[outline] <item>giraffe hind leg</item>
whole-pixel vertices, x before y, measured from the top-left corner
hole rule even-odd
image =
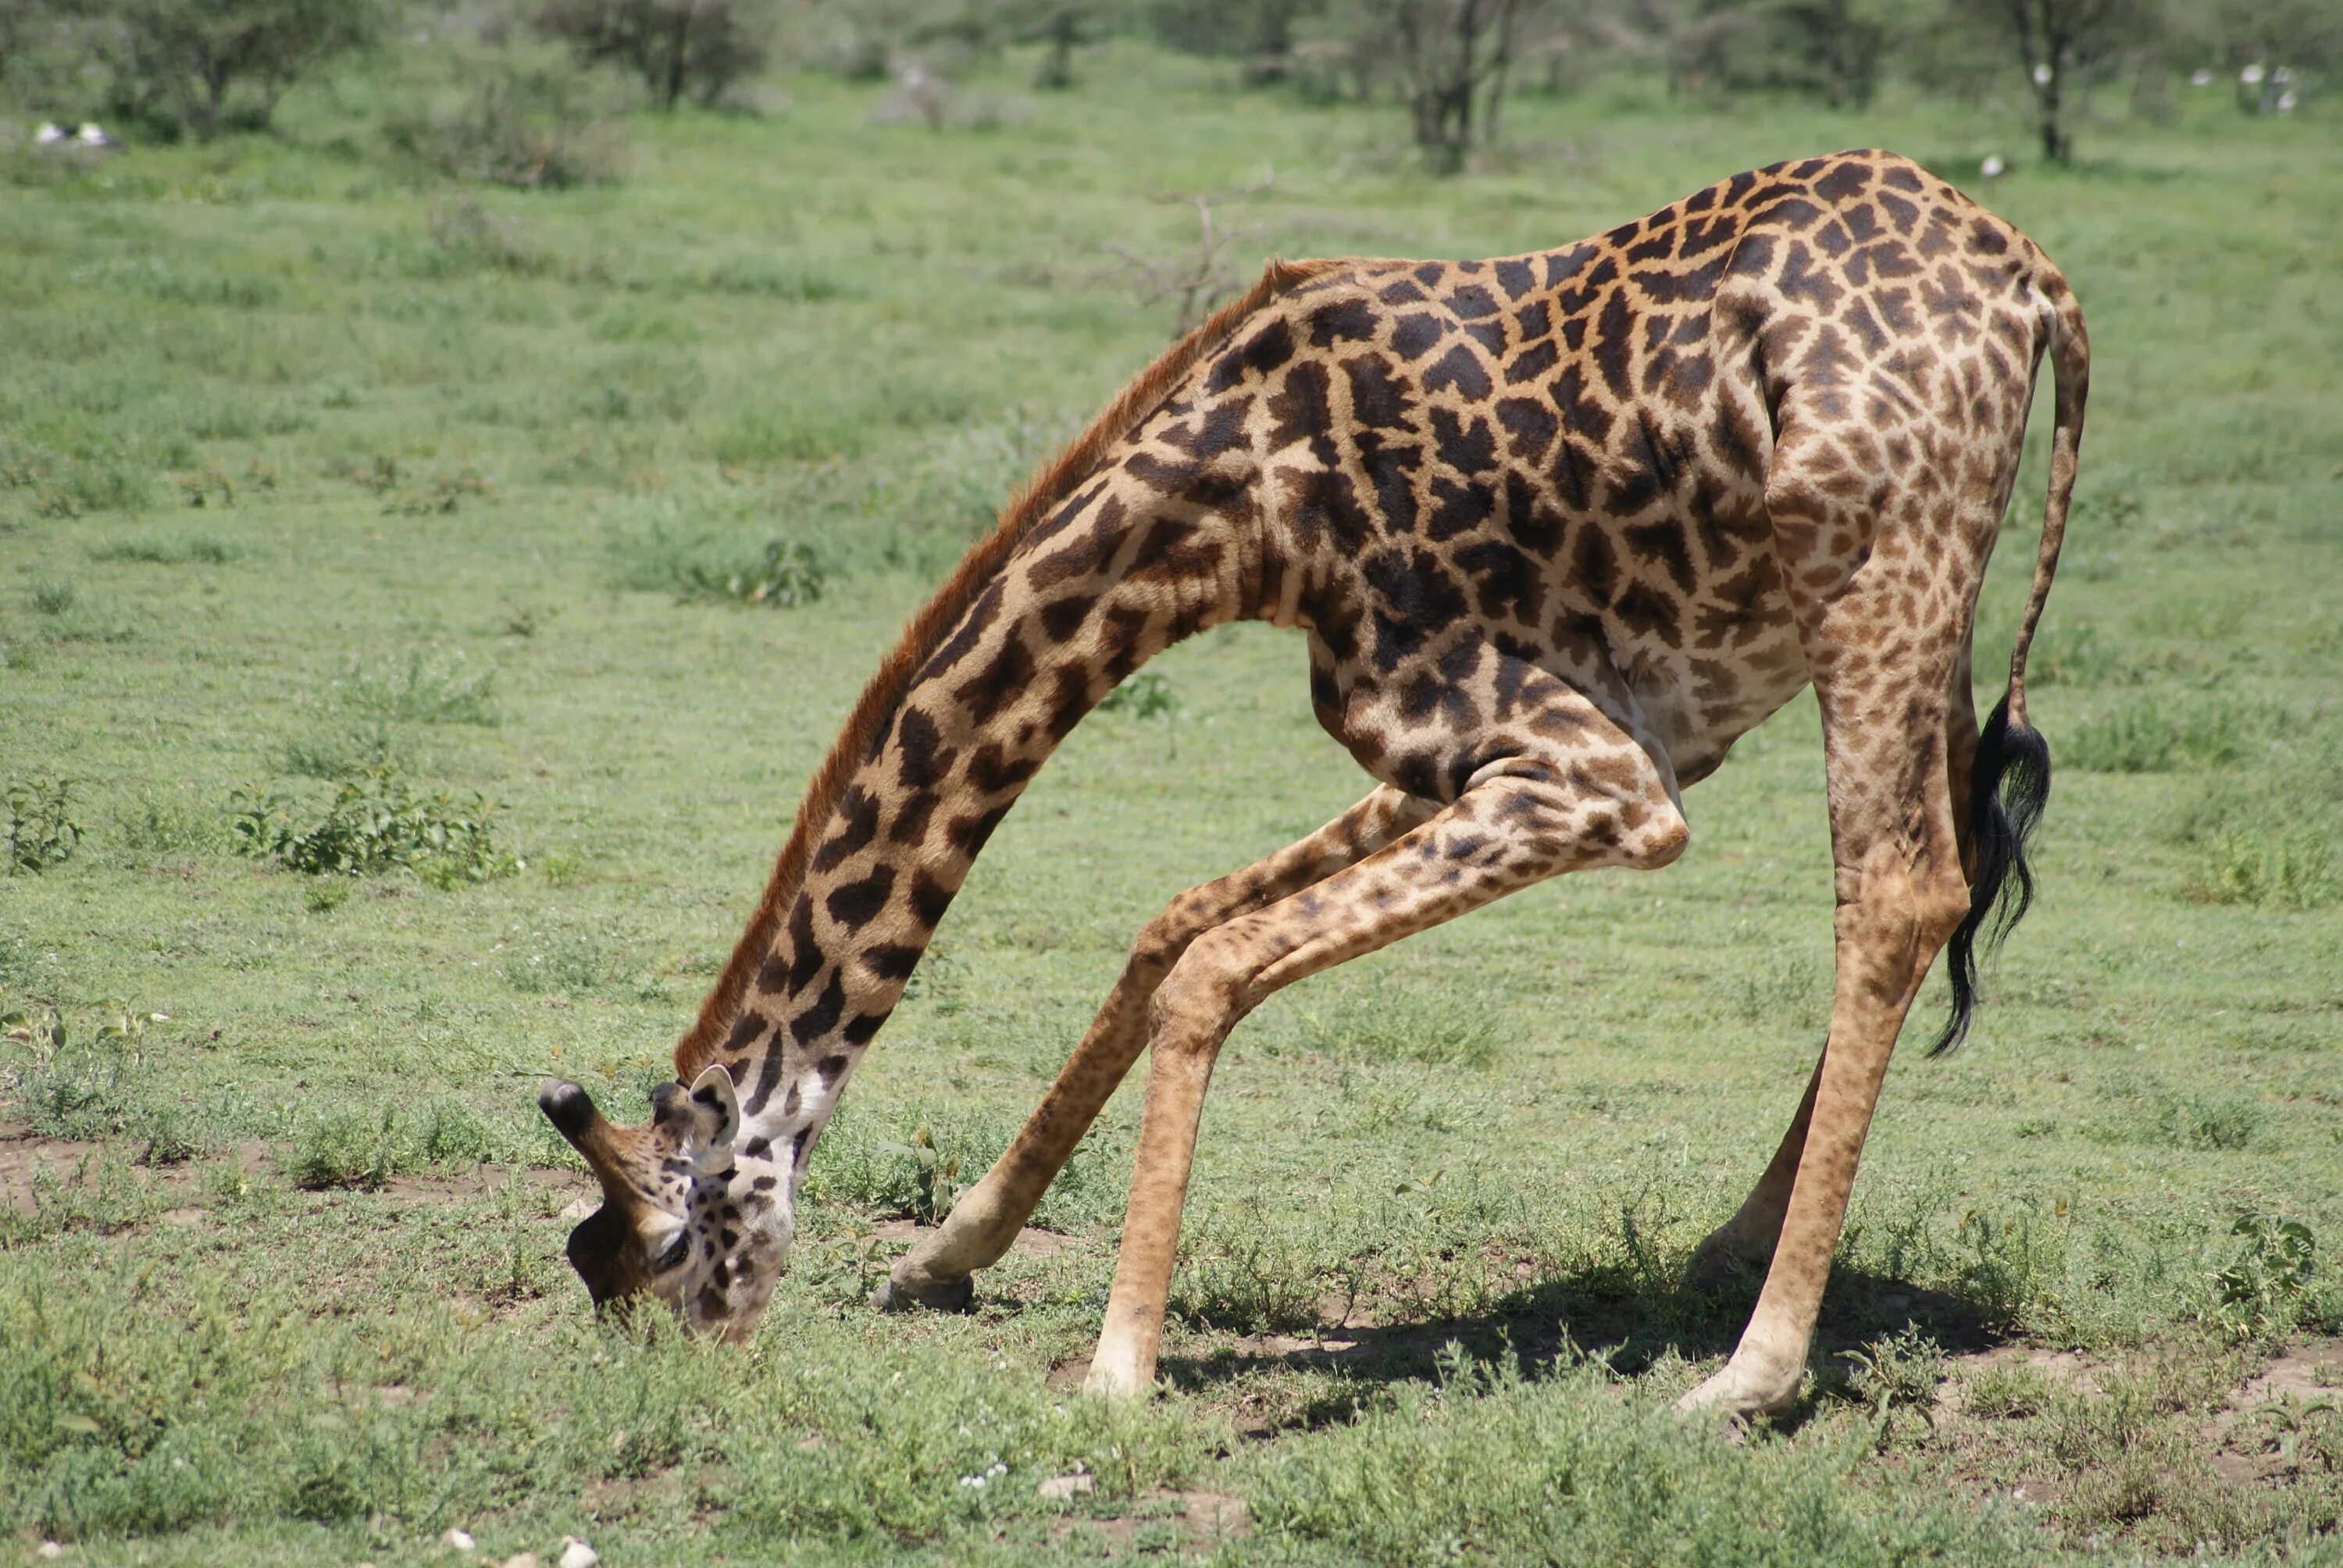
[[[1684,1399],[1683,1407],[1740,1417],[1784,1411],[1796,1397],[1858,1162],[1896,1039],[1930,964],[1963,919],[1969,902],[1947,768],[1955,678],[1968,636],[1968,609],[1984,560],[1957,541],[1992,538],[1990,503],[1927,506],[1907,492],[1880,498],[1874,517],[1851,516],[1798,470],[1798,443],[1783,441],[1767,498],[1823,719],[1835,888],[1834,1000],[1826,1043],[1805,1101],[1768,1171],[1724,1239],[1771,1253],[1765,1284],[1751,1320],[1725,1366]],[[1862,552],[1835,553],[1829,540],[1869,539]],[[1911,585],[1933,576],[1927,593],[1914,594]]]
[[[1016,1138],[983,1178],[957,1201],[942,1226],[897,1262],[877,1296],[880,1310],[963,1310],[973,1296],[970,1275],[1005,1254],[1072,1151],[1146,1045],[1148,1006],[1164,978],[1197,938],[1223,922],[1305,889],[1385,845],[1432,814],[1432,805],[1384,785],[1309,836],[1244,869],[1182,893],[1140,932],[1121,973],[1092,1023]]]
[[[1091,1392],[1121,1397],[1149,1389],[1155,1374],[1177,1238],[1203,1098],[1219,1049],[1235,1022],[1282,986],[1465,913],[1550,876],[1595,864],[1655,868],[1674,859],[1690,836],[1657,765],[1582,696],[1536,672],[1523,678],[1548,687],[1545,734],[1573,739],[1539,740],[1481,768],[1458,800],[1390,845],[1312,888],[1214,928],[1192,944],[1157,993],[1151,1010],[1148,1085],[1120,1252],[1101,1338],[1085,1384]]]

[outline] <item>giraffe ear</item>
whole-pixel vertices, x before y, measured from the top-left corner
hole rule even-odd
[[[729,1070],[719,1063],[705,1068],[692,1082],[686,1101],[691,1126],[687,1149],[699,1170],[712,1170],[730,1161],[733,1142],[742,1121],[737,1093]]]

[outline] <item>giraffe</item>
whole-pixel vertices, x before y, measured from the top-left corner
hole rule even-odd
[[[1762,1267],[1763,1292],[1731,1357],[1682,1403],[1736,1419],[1784,1411],[1798,1392],[1832,1254],[1890,1052],[1926,970],[1949,942],[1954,1005],[1939,1050],[1967,1028],[1979,939],[1999,937],[2032,892],[2023,846],[2047,795],[2048,751],[2026,718],[2025,660],[2053,578],[2074,483],[2088,374],[2085,326],[2069,286],[2036,245],[1913,162],[1854,151],[1743,173],[1585,242],[1491,261],[1285,261],[1153,363],[1018,498],[911,624],[860,698],[813,780],[758,905],[639,1128],[612,1126],[577,1084],[548,1083],[539,1105],[594,1170],[606,1201],[571,1236],[568,1253],[598,1304],[649,1293],[704,1331],[745,1337],[776,1288],[809,1152],[987,839],[1071,728],[1149,656],[1208,627],[1243,618],[1303,629],[1314,714],[1375,783],[1335,821],[1249,868],[1181,894],[1141,930],[1100,1012],[1008,1151],[891,1272],[880,1307],[962,1308],[1141,1052],[1151,1059],[1118,1263],[1087,1388],[1116,1397],[1151,1387],[1201,1109],[1219,1049],[1234,1025],[1277,989],[1548,878],[1590,866],[1665,867],[1689,841],[1681,791],[1717,769],[1735,739],[1811,683],[1823,721],[1835,885],[1835,988],[1825,1048],[1770,1166],[1694,1259]],[[2002,700],[1980,729],[1969,676],[1975,602],[2017,473],[2036,369],[2050,356],[2056,397],[2042,541]]]

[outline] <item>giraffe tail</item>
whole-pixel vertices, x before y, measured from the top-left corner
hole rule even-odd
[[[1971,769],[1971,839],[1976,856],[1970,910],[1946,946],[1952,1010],[1942,1033],[1927,1053],[1933,1057],[1956,1048],[1967,1033],[1976,1004],[1980,941],[1986,953],[1997,949],[2030,907],[2036,883],[2026,848],[2047,804],[2052,765],[2046,741],[2027,721],[2025,680],[2027,656],[2054,579],[2076,481],[2088,380],[2088,347],[2080,309],[2065,280],[2046,266],[2042,286],[2049,315],[2048,332],[2056,398],[2046,501],[2031,592],[2014,643],[2007,691],[1982,728]]]

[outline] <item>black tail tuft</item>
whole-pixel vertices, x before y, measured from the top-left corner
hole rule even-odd
[[[1966,1034],[1975,1008],[1979,933],[1984,932],[1986,950],[1996,949],[2027,911],[2036,884],[2024,850],[2046,806],[2051,779],[2049,749],[2040,734],[2026,724],[2009,722],[2007,697],[1992,712],[1981,733],[1971,769],[1971,834],[1976,866],[1970,911],[1947,944],[1947,966],[1952,992],[1951,1012],[1944,1031],[1926,1054],[1933,1057],[1955,1049]]]

